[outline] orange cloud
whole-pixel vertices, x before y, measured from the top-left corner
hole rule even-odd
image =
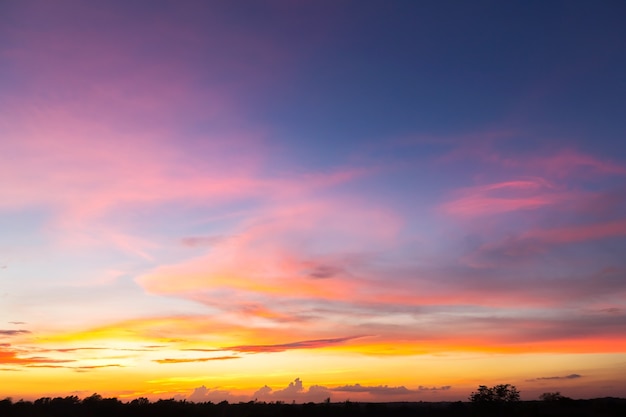
[[[219,243],[203,256],[180,264],[161,267],[135,280],[148,291],[159,294],[176,294],[186,298],[204,301],[203,291],[233,290],[242,296],[255,294],[278,295],[301,298],[344,299],[348,294],[357,295],[362,282],[357,275],[365,258],[353,255],[373,250],[393,247],[400,222],[395,216],[375,208],[364,209],[351,202],[322,200],[308,203],[297,202],[276,207],[263,213],[248,226],[235,233],[235,237]],[[218,306],[221,300],[215,299]]]
[[[8,347],[4,347],[0,346],[0,364],[7,365],[35,365],[33,364],[46,365],[60,363],[74,362],[74,360],[60,360],[44,357],[24,357],[20,355],[21,351]]]
[[[221,360],[240,359],[240,356],[220,356],[216,357],[191,358],[175,358],[157,359],[152,361],[162,364],[188,363],[197,362],[217,361]]]

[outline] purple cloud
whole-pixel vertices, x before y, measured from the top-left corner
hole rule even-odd
[[[30,334],[31,332],[27,330],[0,330],[0,336],[15,336],[25,334]]]
[[[559,376],[541,377],[525,380],[528,382],[544,381],[559,380],[570,380],[582,378],[583,376],[579,374],[571,374],[564,376]]]
[[[386,385],[372,386],[363,386],[359,383],[352,385],[348,385],[332,388],[332,391],[344,392],[365,393],[373,394],[378,395],[400,395],[413,393],[417,392],[407,388],[404,386],[399,386],[391,387]]]
[[[320,348],[340,344],[347,341],[364,337],[366,336],[352,336],[348,337],[327,339],[323,339],[307,340],[283,344],[265,345],[242,345],[227,347],[222,350],[228,350],[246,353],[260,353],[281,352],[294,349],[311,349]]]

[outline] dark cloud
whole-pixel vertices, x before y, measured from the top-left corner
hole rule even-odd
[[[267,345],[242,345],[227,347],[222,350],[227,350],[248,353],[259,353],[282,352],[287,350],[300,349],[311,349],[320,348],[340,344],[347,341],[363,337],[366,336],[352,336],[348,337],[328,339],[320,339],[301,341],[283,344]]]
[[[214,357],[192,358],[175,358],[157,359],[152,361],[162,364],[187,363],[195,362],[199,362],[216,361],[223,360],[238,359],[242,357],[238,356],[220,356],[218,357]]]
[[[609,308],[598,310],[598,311],[602,313],[615,314],[620,314],[624,311],[623,309],[612,307],[614,308]]]
[[[0,336],[13,336],[25,334],[30,334],[31,332],[27,330],[0,330]]]
[[[582,378],[582,375],[576,374],[571,374],[564,376],[560,376],[542,377],[531,379],[525,380],[528,382],[544,381],[557,380],[569,380]]]
[[[419,391],[446,391],[451,389],[451,386],[447,385],[448,386],[433,387],[429,387],[420,385],[418,388]]]
[[[399,395],[415,393],[415,391],[409,389],[404,386],[399,386],[391,387],[386,385],[372,386],[364,386],[358,383],[353,385],[347,385],[334,388],[330,389],[333,391],[343,392],[362,393],[367,393],[377,395]]]
[[[28,323],[21,321],[11,321],[8,323],[16,325],[23,325]]]
[[[318,265],[313,267],[308,274],[309,277],[319,279],[331,278],[343,272],[342,268],[335,267],[327,265]]]

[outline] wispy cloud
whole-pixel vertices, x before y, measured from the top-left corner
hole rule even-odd
[[[30,334],[31,332],[27,330],[0,330],[0,336],[14,336],[26,334]]]
[[[11,365],[15,365],[52,364],[61,363],[76,362],[72,359],[55,359],[46,357],[34,356],[24,356],[26,357],[20,355],[21,352],[17,350],[4,348],[0,348],[0,364]]]
[[[59,369],[65,369],[81,373],[102,369],[111,368],[123,368],[124,366],[117,364],[93,365],[73,366],[54,364],[28,364],[24,367],[31,368],[36,368]]]
[[[191,358],[176,358],[156,359],[152,361],[162,364],[190,363],[195,362],[219,361],[223,360],[240,359],[240,356],[220,356],[216,357]]]
[[[546,381],[559,380],[570,380],[582,378],[583,376],[579,374],[568,374],[570,375],[560,376],[541,377],[525,380],[528,382]]]
[[[466,188],[456,191],[457,196],[442,206],[442,210],[448,214],[467,217],[491,215],[517,211],[537,209],[565,201],[572,198],[570,194],[560,190],[546,180],[539,178],[529,178],[531,179],[509,181]]]
[[[217,236],[195,236],[185,237],[181,239],[182,245],[187,247],[194,248],[210,247],[225,241],[228,237],[219,235]]]
[[[337,345],[352,340],[364,337],[366,336],[352,336],[348,337],[328,339],[321,339],[300,341],[282,344],[266,345],[243,345],[226,347],[223,349],[245,353],[259,353],[282,352],[287,350],[300,349],[317,349]]]

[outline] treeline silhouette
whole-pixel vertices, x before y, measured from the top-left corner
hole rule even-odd
[[[76,396],[50,398],[46,397],[31,401],[5,399],[0,401],[0,416],[5,417],[178,417],[271,417],[361,416],[431,416],[435,417],[476,416],[591,417],[626,417],[626,399],[616,398],[604,398],[588,400],[538,401],[521,401],[513,403],[440,402],[357,403],[352,401],[296,404],[280,402],[261,402],[229,403],[225,401],[218,403],[194,403],[183,400],[163,399],[152,402],[145,398],[139,398],[125,403],[116,398],[104,398],[96,393],[81,400]]]

